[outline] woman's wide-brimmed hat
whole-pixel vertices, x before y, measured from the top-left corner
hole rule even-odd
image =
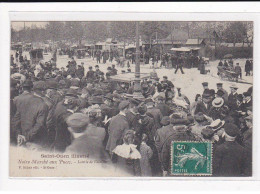
[[[212,106],[218,108],[222,106],[223,106],[224,102],[224,99],[219,97],[215,98],[212,102]]]

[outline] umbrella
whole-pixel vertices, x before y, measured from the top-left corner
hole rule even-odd
[[[228,58],[233,58],[233,55],[231,54],[227,54],[223,57],[227,59]]]

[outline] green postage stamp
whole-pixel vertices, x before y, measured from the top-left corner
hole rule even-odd
[[[171,153],[171,175],[188,176],[211,176],[212,174],[212,142],[203,142],[189,141],[191,142],[183,141],[174,141],[172,142]]]

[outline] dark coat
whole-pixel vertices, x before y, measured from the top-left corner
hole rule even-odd
[[[101,112],[103,117],[105,118],[106,115],[108,118],[113,118],[111,117],[116,116],[119,112],[117,108],[113,106],[111,106],[111,107],[105,104],[101,104],[100,109],[101,107]]]
[[[249,164],[248,166],[249,157],[248,153],[245,148],[240,145],[235,141],[231,142],[232,141],[226,141],[218,146],[217,144],[213,153],[213,175],[218,176],[235,176],[233,177],[242,176],[248,176],[248,173],[247,175]]]
[[[106,146],[106,150],[107,150],[112,153],[112,152],[116,146],[122,144],[123,142],[123,136],[125,132],[125,131],[129,129],[129,125],[126,117],[120,114],[119,114],[115,116],[111,119],[108,129],[108,132],[109,136],[108,141]]]
[[[226,104],[228,101],[228,92],[224,89],[222,88],[218,89],[224,92],[224,95],[222,97],[224,100]]]
[[[196,140],[195,136],[191,133],[187,131],[187,127],[184,125],[178,125],[176,126],[168,125],[157,130],[155,138],[155,145],[157,149],[159,157],[160,163],[161,161],[162,169],[165,171],[169,171],[170,169],[170,153],[172,142],[173,141],[192,141]]]
[[[141,119],[141,134],[145,134],[144,133],[148,136],[148,143],[149,145],[154,144],[154,138],[156,131],[159,128],[156,128],[155,121],[152,117],[145,115],[146,116],[141,116],[140,121]]]
[[[151,148],[146,144],[145,143],[141,143],[140,148],[141,159],[140,160],[141,176],[152,176],[152,171],[150,163],[150,159],[152,158],[153,152]]]
[[[46,145],[47,138],[46,121],[48,112],[48,108],[41,97],[29,94],[26,94],[18,100],[16,102],[17,111],[13,119],[15,129],[17,130],[18,134],[25,136],[27,142],[30,142],[44,146]]]
[[[237,73],[235,74],[239,74],[243,71],[242,70],[240,66],[235,66],[234,71]]]
[[[249,72],[251,69],[251,65],[249,60],[247,60],[245,66],[245,72]]]
[[[133,111],[128,111],[126,114],[127,120],[129,124],[129,129],[133,129],[136,133],[140,135],[140,123],[138,122],[139,118],[139,115],[136,113],[131,112]]]
[[[237,98],[238,94],[237,93],[233,94],[231,93],[228,97],[228,105],[231,111],[233,111],[237,109]]]
[[[169,116],[172,112],[169,106],[164,103],[161,103],[157,104],[156,108],[158,108],[164,117],[165,116]]]
[[[85,71],[84,67],[80,67],[82,66],[78,67],[76,71],[76,75],[77,75],[79,79],[82,79],[83,75],[84,77]]]
[[[212,106],[209,112],[209,116],[214,120],[218,119],[223,120],[227,117],[225,116],[228,116],[229,112],[229,110],[227,106],[226,105],[222,105],[224,106],[217,108]]]
[[[54,144],[54,150],[57,151],[64,152],[67,146],[69,146],[71,143],[71,135],[69,131],[68,130],[68,126],[66,122],[66,120],[72,113],[68,111],[66,107],[63,105],[63,101],[59,103],[58,103],[56,107],[53,115],[56,123],[55,124],[56,126],[55,131],[56,129],[56,134]]]
[[[211,108],[211,104],[208,104],[208,105],[207,109],[205,105],[203,102],[198,102],[195,110],[194,114],[196,114],[200,112],[201,112],[206,115],[209,116],[209,112]]]
[[[89,70],[86,75],[87,80],[89,81],[93,81],[95,78],[95,72],[93,70]]]
[[[45,96],[46,97],[43,97],[44,102],[45,102],[48,107],[48,113],[46,122],[46,126],[48,135],[48,140],[50,144],[54,142],[55,137],[56,133],[55,130],[55,126],[54,113],[56,105],[54,104],[50,98]]]
[[[163,116],[160,110],[160,109],[153,107],[154,108],[149,108],[148,107],[147,112],[146,114],[150,116],[154,119],[155,128],[157,129],[161,127],[160,121],[161,122]]]

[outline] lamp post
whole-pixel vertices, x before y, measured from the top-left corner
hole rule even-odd
[[[135,70],[135,75],[134,88],[134,92],[133,97],[137,99],[143,100],[144,98],[143,94],[142,96],[141,87],[140,70],[140,55],[139,38],[139,23],[137,20],[136,25],[136,53]]]

